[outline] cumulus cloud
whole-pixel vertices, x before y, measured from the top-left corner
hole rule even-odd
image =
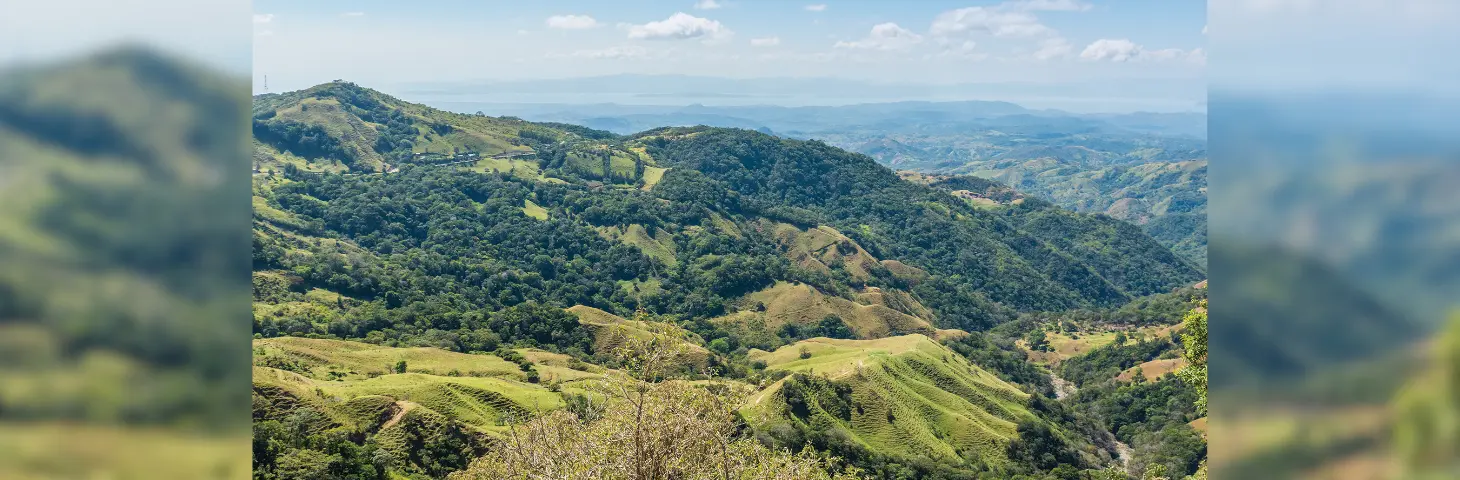
[[[922,41],[921,36],[894,23],[890,22],[875,25],[871,30],[868,36],[863,39],[855,41],[839,41],[833,47],[840,48],[883,50],[894,50],[907,48]]]
[[[590,16],[582,15],[556,15],[547,18],[545,22],[548,27],[553,28],[574,30],[579,29],[589,29],[598,26],[598,22]]]
[[[1045,35],[1053,35],[1055,31],[1039,22],[1038,18],[1026,12],[1018,11],[1009,11],[984,7],[969,7],[939,13],[929,30],[932,35],[951,35],[972,32],[982,32],[1001,37],[1033,37]]]
[[[651,22],[640,25],[627,25],[629,39],[666,40],[680,40],[705,37],[712,38],[721,38],[730,36],[733,32],[723,26],[720,22],[678,12],[664,20]]]
[[[821,12],[827,9],[827,4],[812,4],[804,7],[805,10],[815,12]]]
[[[757,38],[750,39],[750,45],[758,47],[766,47],[775,46],[780,44],[780,38],[773,36],[769,37]]]
[[[1095,61],[1106,60],[1117,62],[1123,62],[1138,59],[1143,48],[1127,39],[1099,39],[1087,46],[1079,56],[1083,59]]]
[[[1202,34],[1205,35],[1208,33],[1208,26],[1206,25],[1204,25],[1201,31]]]
[[[1148,49],[1127,39],[1099,39],[1087,46],[1079,55],[1081,59],[1091,61],[1131,62],[1138,61],[1161,61],[1184,60],[1204,66],[1206,57],[1205,52],[1199,48],[1189,51],[1175,48],[1155,49]]]
[[[694,8],[702,10],[708,10],[717,9],[723,7],[715,0],[700,0],[695,3]]]
[[[268,23],[272,22],[274,15],[272,14],[253,14],[253,23],[257,24]]]

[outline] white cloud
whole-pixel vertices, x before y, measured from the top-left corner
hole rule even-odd
[[[827,4],[812,4],[804,7],[805,10],[813,12],[821,12],[827,10]]]
[[[1081,59],[1091,61],[1129,62],[1138,61],[1164,61],[1183,60],[1200,65],[1206,65],[1206,56],[1205,51],[1199,48],[1188,51],[1176,48],[1154,49],[1148,49],[1127,39],[1100,39],[1087,46],[1080,54]]]
[[[694,8],[702,10],[708,10],[717,9],[723,7],[715,0],[700,0],[695,3]]]
[[[275,33],[271,30],[263,30],[256,33],[256,36],[259,36],[263,37],[267,36],[271,36]]]
[[[1074,47],[1064,37],[1054,37],[1040,42],[1039,48],[1032,56],[1037,60],[1041,61],[1067,57],[1073,53]]]
[[[921,36],[897,25],[896,23],[889,22],[875,25],[871,30],[868,36],[862,40],[852,41],[839,41],[833,47],[842,48],[884,50],[894,50],[907,48],[922,41]]]
[[[350,17],[359,17],[367,15],[363,12],[360,12],[356,11],[358,12],[347,12],[342,14],[341,16]]]
[[[682,12],[678,12],[664,20],[651,22],[641,25],[627,25],[629,39],[666,39],[679,40],[704,37],[715,38],[727,37],[733,34],[729,29],[723,26],[720,22],[690,15]]]
[[[545,22],[548,27],[552,28],[576,30],[593,28],[599,25],[597,21],[590,16],[584,15],[557,15],[547,18]]]
[[[1138,59],[1142,52],[1142,47],[1126,39],[1100,39],[1087,46],[1079,56],[1083,59],[1095,61],[1106,60],[1117,62],[1123,62]]]
[[[1007,9],[1033,11],[1087,11],[1093,7],[1090,3],[1078,0],[1016,0],[1003,3],[1001,7]]]
[[[268,23],[272,22],[274,15],[272,14],[253,14],[253,23],[257,24]]]
[[[645,48],[637,46],[616,46],[603,49],[593,50],[579,50],[567,55],[559,54],[548,54],[548,58],[560,58],[569,57],[599,59],[630,59],[643,58],[647,56],[648,52]]]
[[[518,29],[516,33],[519,35],[528,35],[529,33],[527,30],[523,29]]]
[[[775,46],[780,44],[780,38],[773,36],[769,37],[755,38],[750,39],[750,45],[758,47],[766,47]]]
[[[1206,35],[1208,32],[1208,26],[1206,25],[1204,25],[1201,31],[1201,34]]]
[[[934,35],[950,35],[968,32],[983,32],[1002,37],[1030,37],[1053,35],[1055,31],[1039,22],[1038,18],[1026,12],[1008,11],[983,7],[969,7],[943,12],[938,15],[930,28],[930,33]]]

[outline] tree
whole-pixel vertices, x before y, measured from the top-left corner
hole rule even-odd
[[[399,360],[394,367],[394,371],[397,373],[406,373],[407,368],[407,364],[406,360]]]
[[[1185,347],[1184,357],[1189,364],[1178,372],[1178,376],[1185,382],[1193,386],[1198,395],[1196,406],[1199,415],[1206,415],[1208,395],[1207,388],[1208,375],[1207,358],[1208,347],[1207,310],[1207,300],[1203,299],[1183,318],[1185,333],[1182,340]],[[1207,479],[1207,466],[1204,459],[1191,479]]]
[[[1207,343],[1208,339],[1207,322],[1207,300],[1203,299],[1184,317],[1183,322],[1185,331],[1183,335],[1184,357],[1188,365],[1178,372],[1178,376],[1196,390],[1198,395],[1197,408],[1198,414],[1205,415],[1207,408]]]
[[[584,407],[585,399],[568,402],[579,407],[559,410],[511,428],[505,439],[463,471],[449,475],[450,480],[584,479],[635,480],[739,480],[762,479],[785,480],[853,479],[856,472],[833,475],[825,471],[825,462],[808,449],[799,455],[770,449],[750,437],[739,436],[733,407],[750,392],[729,384],[712,384],[710,389],[677,379],[658,381],[685,347],[666,330],[644,338],[630,338],[615,354],[627,373],[618,373],[601,392],[608,399],[601,409]],[[582,417],[574,411],[592,411],[597,420]]]

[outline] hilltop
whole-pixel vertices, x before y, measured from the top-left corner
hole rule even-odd
[[[409,103],[344,81],[295,92],[257,97],[255,105],[254,322],[259,358],[295,358],[295,370],[265,365],[254,389],[370,403],[405,417],[436,414],[422,428],[489,437],[522,408],[574,408],[576,384],[623,366],[615,352],[630,340],[662,336],[682,348],[672,375],[762,390],[764,412],[796,411],[785,386],[843,385],[854,397],[916,390],[925,400],[898,400],[886,412],[911,422],[922,452],[898,445],[896,432],[840,417],[842,426],[797,417],[794,429],[817,438],[848,427],[860,441],[815,447],[855,456],[853,463],[887,473],[906,467],[930,476],[963,470],[1037,473],[1059,465],[1031,460],[1047,451],[1071,468],[1097,468],[1110,461],[1107,434],[1032,390],[1039,366],[1017,363],[1013,343],[991,343],[980,333],[1038,311],[1113,308],[1197,282],[1202,272],[1133,226],[1108,218],[1075,213],[1018,194],[996,182],[965,183],[958,189],[1008,201],[975,202],[938,184],[907,180],[870,158],[817,141],[792,140],[746,130],[703,127],[660,128],[625,136],[575,126],[445,112]],[[802,348],[836,350],[848,365],[880,365],[886,376],[812,376],[783,357]],[[399,468],[435,477],[430,462],[405,462]],[[968,362],[973,358],[999,358],[999,367],[986,371]],[[327,412],[336,426],[362,425]],[[289,400],[268,407],[286,411],[301,403]],[[406,362],[402,372],[387,370],[393,359]]]

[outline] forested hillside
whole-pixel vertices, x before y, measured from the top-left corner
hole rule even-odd
[[[853,152],[864,153],[890,168],[924,173],[972,175],[998,180],[1025,192],[1051,201],[1064,208],[1086,213],[1103,213],[1141,226],[1151,237],[1202,267],[1206,262],[1206,115],[1200,112],[1081,115],[1052,110],[1032,110],[1005,102],[970,101],[966,102],[905,102],[803,107],[693,105],[686,107],[603,105],[474,105],[469,110],[500,108],[530,119],[576,123],[628,134],[657,127],[703,125],[752,129],[790,138],[817,139]]]
[[[1140,226],[1151,236],[1184,257],[1204,266],[1206,262],[1206,209],[1207,163],[1204,143],[1194,139],[1128,138],[1072,133],[989,131],[980,133],[912,134],[896,136],[860,132],[828,137],[831,142],[872,156],[890,167],[927,173],[969,175],[999,180],[1029,194],[1045,198],[1065,208],[1085,213],[1102,213]]]
[[[724,396],[744,390],[746,397],[724,403],[748,423],[733,438],[754,438],[745,448],[788,449],[821,458],[829,472],[880,478],[1011,478],[1071,478],[1082,470],[1103,472],[1118,456],[1106,426],[1049,396],[1047,372],[1024,360],[1025,350],[980,333],[1043,312],[1115,309],[1149,295],[1167,293],[1203,279],[1201,271],[1133,226],[1032,201],[975,202],[934,185],[904,179],[871,158],[814,141],[789,140],[751,131],[702,127],[657,129],[626,136],[567,125],[441,112],[339,81],[300,92],[259,97],[255,103],[254,259],[255,416],[273,425],[255,467],[283,479],[302,461],[326,470],[438,478],[488,455],[473,471],[489,471],[514,462],[494,439],[530,418],[540,428],[570,428],[537,413],[562,410],[582,421],[613,414],[615,384],[691,382]],[[651,376],[625,347],[666,340],[678,352]],[[915,435],[925,448],[899,447],[901,435]],[[310,337],[324,344],[275,337]],[[606,402],[609,413],[588,407]]]

